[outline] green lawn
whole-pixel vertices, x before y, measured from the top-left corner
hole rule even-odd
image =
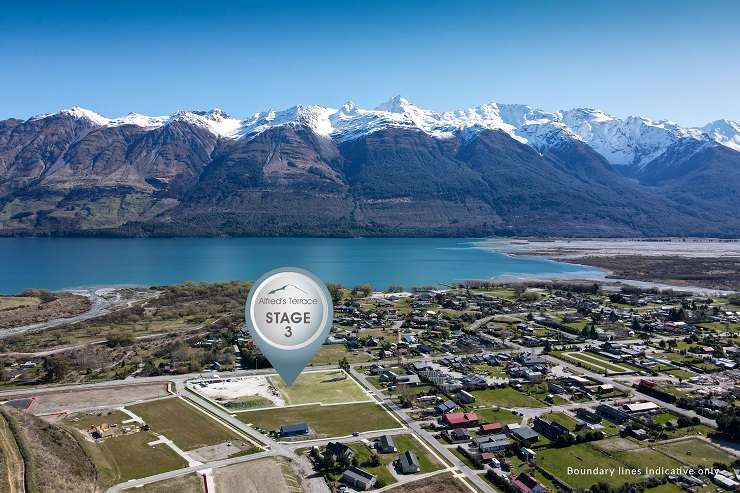
[[[655,448],[689,465],[703,468],[710,467],[716,462],[725,463],[730,463],[733,459],[729,454],[716,447],[696,438],[689,439],[670,443],[659,446]]]
[[[504,409],[476,409],[475,411],[479,416],[482,423],[492,423],[499,422],[504,424],[521,423],[522,417]]]
[[[174,491],[178,493],[202,493],[203,489],[203,481],[200,475],[193,473],[187,475],[169,479],[148,484],[134,490],[138,493],[170,493]]]
[[[620,475],[617,471],[613,477],[607,473],[603,474],[569,475],[567,468],[602,468],[618,470],[622,463],[612,458],[605,452],[596,448],[589,444],[579,444],[567,447],[554,449],[543,449],[538,452],[537,464],[549,472],[575,488],[585,489],[600,481],[604,481],[615,486],[624,482],[634,482],[635,477],[630,475]]]
[[[662,412],[654,417],[656,424],[664,425],[670,422],[676,422],[678,418],[675,414],[668,412]]]
[[[280,391],[288,405],[315,403],[319,402],[324,404],[348,402],[368,401],[369,397],[357,383],[342,370],[333,370],[318,372],[302,372],[291,385],[287,386],[279,375],[270,377],[271,381]]]
[[[668,469],[681,467],[683,465],[680,462],[660,452],[649,448],[638,449],[617,453],[614,456],[629,467],[642,469],[663,467]]]
[[[242,412],[237,415],[240,420],[265,430],[277,430],[284,424],[308,423],[313,435],[318,438],[344,436],[357,432],[396,428],[400,427],[399,423],[380,406],[374,403],[358,403],[354,404],[325,406],[311,405]]]
[[[241,440],[243,439],[222,424],[186,402],[182,399],[173,397],[126,407],[131,411],[142,418],[151,426],[152,431],[162,434],[173,441],[176,445],[184,450],[190,450],[231,440]]]
[[[330,345],[322,345],[308,366],[317,366],[331,364],[336,364],[345,357],[350,363],[363,363],[372,361],[372,356],[364,351],[358,351],[358,354],[354,354],[348,350],[344,345],[338,344],[334,344]]]
[[[519,407],[545,407],[546,404],[511,387],[471,391],[471,393],[476,399],[475,406],[498,406],[510,408]]]
[[[152,446],[146,444],[158,439],[154,434],[146,432],[139,432],[132,434],[109,438],[99,443],[92,443],[80,436],[79,441],[96,467],[99,483],[104,486],[108,486],[133,479],[138,479],[185,467],[187,463],[164,443]]]
[[[542,418],[558,423],[566,428],[571,431],[574,431],[577,423],[575,419],[563,413],[557,412],[552,413],[548,413],[541,416]]]
[[[675,484],[670,482],[666,482],[665,484],[658,486],[654,488],[651,488],[644,490],[644,493],[684,493],[683,489]]]
[[[668,374],[681,379],[687,379],[691,378],[696,375],[692,372],[687,370],[681,369],[671,369],[664,372]]]
[[[735,323],[725,324],[718,322],[708,322],[699,324],[699,326],[719,332],[723,332],[740,333],[740,324]]]

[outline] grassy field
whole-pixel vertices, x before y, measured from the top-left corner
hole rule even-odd
[[[4,296],[0,296],[0,310],[4,310],[11,309],[24,306],[33,306],[37,305],[42,301],[36,297],[22,297]]]
[[[312,405],[244,412],[237,415],[238,419],[246,423],[250,423],[264,430],[277,430],[282,424],[308,423],[313,435],[320,437],[346,436],[354,432],[359,432],[395,428],[400,427],[399,423],[381,407],[374,403],[359,403],[355,404],[326,406]]]
[[[575,419],[563,413],[557,412],[542,415],[541,417],[548,420],[553,422],[558,423],[566,428],[571,431],[575,430],[577,424]]]
[[[341,359],[345,358],[351,363],[360,363],[369,362],[373,359],[371,355],[364,351],[359,351],[358,354],[354,354],[348,350],[344,345],[338,344],[334,344],[330,345],[322,345],[308,366],[317,366],[331,364],[337,364]]]
[[[692,372],[687,370],[681,369],[669,369],[671,370],[667,370],[663,373],[666,373],[675,377],[682,379],[688,379],[696,375]]]
[[[476,409],[475,412],[479,415],[481,422],[490,423],[500,422],[504,424],[521,423],[522,417],[504,409]]]
[[[662,485],[644,490],[644,493],[683,493],[684,491],[682,488],[671,482],[668,482]]]
[[[348,402],[368,401],[369,397],[357,383],[342,370],[333,370],[320,372],[305,372],[299,375],[291,386],[287,386],[279,376],[270,377],[271,381],[280,391],[288,405],[315,403],[320,402],[324,404]]]
[[[241,440],[241,438],[223,425],[208,416],[179,398],[168,398],[127,407],[131,411],[145,420],[151,427],[153,431],[163,434],[184,450],[190,450],[231,440]]]
[[[417,440],[410,435],[397,435],[393,437],[398,452],[387,454],[379,454],[380,461],[380,465],[374,467],[366,465],[371,455],[370,449],[363,443],[357,442],[349,444],[358,460],[360,467],[372,474],[376,475],[383,485],[387,485],[397,482],[386,466],[394,461],[402,453],[406,451],[413,451],[417,456],[419,460],[421,474],[432,472],[441,469],[443,466],[433,457],[429,453]]]
[[[656,468],[660,467],[671,468],[677,468],[683,465],[678,461],[658,451],[648,448],[643,448],[622,452],[615,454],[616,458],[630,467],[643,469],[648,468]]]
[[[110,425],[115,424],[119,425],[124,421],[130,419],[130,416],[118,410],[112,410],[93,414],[85,413],[80,413],[66,417],[65,421],[76,428],[82,430],[86,430],[93,426],[98,426],[104,424]]]
[[[689,465],[703,468],[712,466],[715,462],[728,463],[732,462],[732,457],[724,451],[701,440],[694,438],[661,445],[655,448],[674,458]]]
[[[718,322],[708,322],[699,324],[699,326],[719,332],[723,332],[740,333],[740,324],[735,323],[725,324]]]
[[[635,476],[621,475],[616,473],[613,477],[607,473],[602,475],[568,475],[567,467],[582,468],[611,468],[618,469],[622,463],[610,457],[605,452],[587,444],[579,444],[563,448],[551,449],[545,449],[538,452],[537,464],[573,487],[585,489],[597,482],[604,481],[614,485],[635,480]]]
[[[79,441],[96,467],[100,483],[105,486],[153,475],[185,467],[187,463],[171,449],[162,443],[152,447],[146,444],[158,439],[154,434],[146,432],[139,432],[133,434],[110,438],[100,443],[92,443],[80,437]]]
[[[670,422],[676,422],[678,418],[675,414],[668,412],[662,412],[654,417],[656,424],[664,425]]]
[[[516,390],[510,387],[503,387],[505,388],[489,389],[470,392],[476,399],[475,406],[498,406],[510,408],[519,407],[545,407],[546,404],[530,396]]]
[[[197,474],[191,474],[149,484],[134,490],[138,493],[169,493],[175,491],[179,493],[203,493],[203,479]]]

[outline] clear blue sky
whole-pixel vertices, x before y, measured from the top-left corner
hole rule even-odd
[[[270,108],[285,108],[301,102],[337,106],[350,99],[363,106],[373,106],[397,93],[416,103],[439,111],[467,107],[489,101],[525,103],[548,110],[585,106],[596,107],[620,116],[640,114],[695,126],[720,117],[740,119],[740,1],[501,2],[431,1],[305,2],[224,2],[213,0],[164,2],[146,1],[45,2],[29,0],[3,3],[0,24],[0,118],[28,116],[77,104],[111,117],[135,111],[147,114],[168,114],[180,109],[207,109],[218,106],[239,117]]]

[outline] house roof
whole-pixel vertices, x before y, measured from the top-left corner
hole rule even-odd
[[[305,423],[298,423],[300,424],[295,424],[281,425],[280,430],[280,434],[287,433],[304,432],[308,432],[308,425]]]
[[[525,426],[520,427],[515,429],[510,432],[522,440],[527,440],[540,437],[535,431],[530,428]]]
[[[528,474],[524,473],[520,473],[513,482],[514,486],[515,486],[523,493],[528,493],[534,488],[540,484],[537,480]]]
[[[420,468],[419,460],[415,453],[411,451],[405,451],[400,455],[399,459],[401,467],[403,470]]]
[[[499,431],[503,429],[503,424],[499,422],[495,422],[497,423],[487,423],[480,426],[481,431],[488,432],[494,432]]]
[[[477,422],[479,419],[478,415],[474,413],[465,413],[460,412],[456,413],[450,413],[444,414],[443,418],[450,424],[462,424],[474,422]]]

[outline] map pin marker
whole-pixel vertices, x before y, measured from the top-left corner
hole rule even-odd
[[[333,305],[331,296],[325,285],[317,276],[303,269],[286,267],[273,270],[260,277],[250,289],[245,309],[245,318],[249,332],[258,347],[287,384],[290,386],[328,337],[331,329],[333,318]]]

